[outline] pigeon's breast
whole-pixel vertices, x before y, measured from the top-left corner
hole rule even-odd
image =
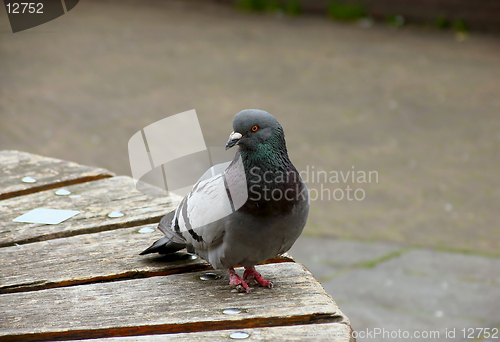
[[[232,214],[221,246],[221,250],[217,252],[219,256],[218,265],[213,265],[219,268],[227,268],[232,267],[238,264],[244,266],[253,266],[259,263],[263,262],[276,255],[288,251],[300,235],[306,223],[309,205],[307,199],[295,204],[287,214],[277,214],[273,216],[261,215],[256,215],[243,211],[238,211]]]
[[[291,215],[295,208],[308,201],[308,192],[306,186],[300,178],[299,174],[295,171],[284,176],[280,173],[272,173],[270,177],[265,173],[257,178],[250,178],[247,180],[248,186],[248,198],[245,204],[239,210],[240,212],[261,217],[273,217],[279,215]]]

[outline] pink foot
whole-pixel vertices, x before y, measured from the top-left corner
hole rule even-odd
[[[237,285],[235,286],[241,285],[242,288],[248,293],[250,292],[250,288],[246,282],[240,277],[237,275],[233,267],[229,269],[230,281],[230,285]]]
[[[247,282],[254,281],[260,285],[261,286],[271,288],[273,287],[273,283],[270,281],[264,279],[259,272],[256,271],[254,267],[245,267],[245,271],[243,275],[244,280]]]

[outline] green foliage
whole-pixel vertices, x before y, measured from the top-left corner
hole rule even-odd
[[[457,32],[465,33],[469,31],[469,27],[467,23],[463,19],[459,19],[453,22],[453,29]]]
[[[300,4],[298,0],[290,0],[286,5],[286,10],[285,12],[290,15],[298,15],[302,13],[302,9]]]
[[[354,21],[367,16],[367,13],[362,4],[358,3],[343,3],[335,1],[331,1],[328,6],[328,16],[334,19],[346,21]]]
[[[237,7],[243,10],[255,12],[270,12],[272,13],[281,11],[287,14],[292,15],[297,15],[302,13],[302,9],[299,0],[289,0],[284,6],[281,2],[274,0],[239,0],[235,3]]]
[[[262,12],[266,9],[266,5],[268,1],[264,0],[239,0],[236,2],[236,6],[241,9],[251,11]]]
[[[391,15],[393,16],[389,16],[386,21],[387,23],[388,24],[396,27],[400,27],[404,26],[405,22],[405,20],[403,16],[399,15]]]
[[[266,11],[269,12],[273,13],[275,12],[284,11],[282,4],[277,1],[276,1],[268,0],[270,1],[266,1]]]
[[[435,21],[436,27],[440,29],[448,29],[451,25],[450,21],[446,18],[441,16],[439,17],[437,17]]]

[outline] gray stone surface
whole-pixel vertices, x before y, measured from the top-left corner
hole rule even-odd
[[[301,262],[309,264],[314,263],[320,263],[338,267],[345,267],[380,258],[388,254],[403,249],[399,245],[387,243],[368,243],[355,241],[339,240],[328,238],[318,238],[305,236],[301,236],[296,242],[290,251],[294,258]]]
[[[406,341],[439,342],[445,341],[460,342],[470,341],[471,339],[464,338],[461,331],[464,327],[479,326],[484,327],[483,323],[475,321],[471,321],[465,318],[455,318],[444,316],[438,317],[431,315],[406,311],[395,308],[389,308],[373,305],[367,305],[361,302],[355,300],[351,301],[338,300],[337,303],[342,309],[344,313],[346,312],[357,335],[357,342],[364,342]],[[455,338],[446,337],[446,332],[456,331]],[[405,339],[405,331],[409,334]]]
[[[500,271],[500,259],[421,249],[408,250],[400,246],[383,243],[365,243],[348,241],[302,237],[297,242],[290,252],[298,262],[304,263],[322,283],[328,293],[335,299],[342,310],[349,318],[354,330],[360,334],[357,341],[400,341],[405,339],[403,333],[407,332],[415,341],[470,341],[461,329],[480,328],[498,328],[500,324],[500,283],[498,279]],[[426,338],[415,338],[426,334]],[[455,330],[455,338],[451,337]],[[476,330],[474,334],[478,338]]]
[[[425,276],[437,276],[445,279],[449,277],[463,281],[478,282],[500,285],[500,259],[473,255],[454,253],[448,253],[430,250],[419,249],[410,251],[399,258],[389,260],[380,267],[389,268],[398,268],[409,274]]]
[[[372,269],[358,269],[339,276],[323,284],[326,290],[330,292],[334,298],[355,298],[366,305],[375,305],[385,307],[396,307],[409,312],[420,312],[432,315],[447,315],[455,317],[469,317],[473,319],[489,321],[490,320],[500,321],[500,314],[498,304],[500,300],[500,285],[491,285],[475,282],[461,281],[457,279],[447,279],[438,275],[428,276],[407,274],[399,268],[392,269],[381,265]]]
[[[398,245],[385,243],[369,244],[361,242],[351,241],[341,241],[329,238],[317,238],[302,236],[294,245],[289,252],[297,261],[303,263],[314,274],[317,279],[322,280],[328,279],[344,269],[363,262],[374,260],[401,249]]]

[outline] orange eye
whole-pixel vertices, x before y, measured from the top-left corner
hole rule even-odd
[[[256,125],[254,126],[250,129],[254,132],[258,130],[260,128]]]

